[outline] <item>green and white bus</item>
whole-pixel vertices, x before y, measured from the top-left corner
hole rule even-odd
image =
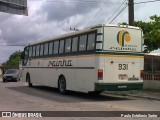
[[[23,67],[22,73],[23,79],[28,82],[29,86],[35,84],[53,87],[58,88],[60,93],[65,94],[67,90],[77,91],[89,93],[91,92],[96,93],[100,93],[103,91],[118,91],[137,90],[142,89],[143,85],[143,76],[144,54],[142,53],[143,49],[143,34],[141,29],[137,27],[117,25],[111,25],[102,24],[94,26],[79,31],[73,32],[49,39],[41,42],[37,42],[30,44],[24,48]]]

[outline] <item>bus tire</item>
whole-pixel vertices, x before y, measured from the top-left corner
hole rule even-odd
[[[28,82],[28,86],[31,87],[33,86],[31,82],[30,75],[28,73],[26,76],[26,81]]]
[[[6,82],[5,78],[4,80],[3,78],[3,82]]]
[[[66,81],[64,77],[62,76],[61,76],[58,81],[58,89],[61,94],[65,95],[67,93],[66,86]]]

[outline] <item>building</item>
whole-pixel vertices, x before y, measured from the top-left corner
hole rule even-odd
[[[143,79],[144,77],[144,83],[143,88],[147,90],[155,90],[160,91],[160,54],[155,54],[151,53],[153,54],[145,54],[144,59],[144,74]]]

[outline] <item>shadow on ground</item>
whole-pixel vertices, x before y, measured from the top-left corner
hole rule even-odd
[[[36,97],[42,98],[54,101],[63,103],[67,103],[82,102],[93,102],[110,101],[119,101],[128,100],[132,100],[132,99],[125,97],[109,95],[103,93],[99,95],[92,95],[85,93],[75,92],[69,91],[67,95],[63,95],[59,94],[58,90],[55,88],[43,86],[36,86],[32,87],[24,86],[19,86],[17,87],[6,87],[11,90],[12,90],[25,94],[30,95]]]

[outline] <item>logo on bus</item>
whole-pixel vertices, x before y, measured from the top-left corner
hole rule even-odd
[[[129,33],[130,32],[128,32],[124,30],[120,30],[117,35],[117,41],[120,46],[123,47],[125,46],[125,42],[130,42],[131,41],[131,37]]]

